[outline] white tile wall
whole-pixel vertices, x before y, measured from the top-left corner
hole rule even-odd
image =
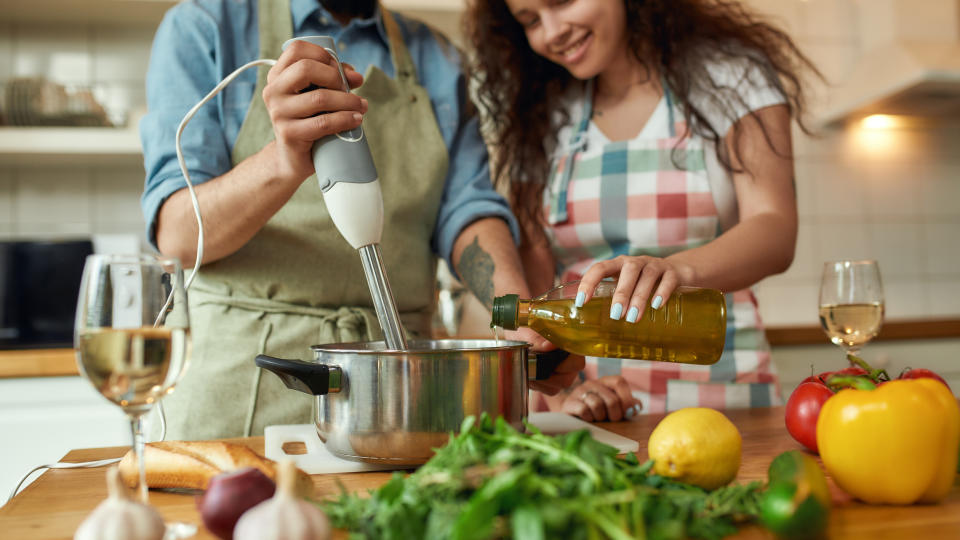
[[[791,34],[797,34],[800,30],[799,25],[801,24],[800,11],[801,7],[799,2],[786,1],[782,0],[753,0],[750,3],[757,13],[764,17],[765,20],[776,24]]]
[[[16,221],[14,199],[14,184],[12,171],[0,169],[0,232],[3,232],[5,227],[11,231]]]
[[[857,22],[857,2],[852,0],[807,0],[799,2],[795,0],[786,0],[785,3],[799,4],[799,9],[797,13],[801,21],[799,25],[795,24],[794,28],[799,27],[798,35],[808,38],[814,38],[824,41],[830,40],[845,41],[856,40],[856,35],[851,33],[851,29]]]
[[[93,228],[97,232],[117,232],[117,228],[122,230],[134,227],[144,228],[144,223],[139,203],[139,198],[142,192],[144,183],[144,172],[142,167],[116,167],[93,170],[91,207]]]
[[[926,269],[931,275],[944,276],[956,275],[960,266],[960,237],[958,233],[960,229],[960,221],[942,222],[927,223],[924,228],[924,246],[925,256]]]
[[[866,131],[857,126],[823,132],[812,138],[795,131],[796,177],[801,221],[794,265],[784,274],[767,278],[757,287],[764,322],[770,325],[817,324],[816,304],[821,262],[841,258],[871,258],[879,260],[887,297],[887,319],[960,315],[960,151],[960,127],[955,123],[934,123],[911,120],[890,131]],[[750,0],[750,4],[765,12],[775,11],[792,20],[786,26],[800,46],[826,76],[828,83],[812,87],[815,108],[820,105],[819,98],[828,96],[829,83],[839,82],[849,71],[861,49],[879,41],[873,35],[862,36],[858,9],[869,9],[869,2],[850,0]],[[873,32],[897,25],[898,21],[877,21],[863,32]]]
[[[110,119],[116,124],[126,123],[130,118],[131,112],[142,107],[145,102],[144,80],[145,68],[149,61],[151,40],[154,32],[152,27],[135,26],[126,28],[106,27],[95,27],[91,37],[92,67],[92,76],[95,83],[95,97],[104,104]]]
[[[889,281],[893,278],[908,279],[916,276],[918,272],[923,270],[922,259],[926,250],[923,241],[923,225],[915,223],[881,222],[875,222],[870,226],[869,255],[875,255],[882,271],[882,277]]]
[[[14,40],[13,35],[13,25],[9,23],[4,23],[0,22],[0,81],[5,81],[10,77],[13,71],[13,44]]]
[[[934,316],[956,316],[960,311],[960,280],[953,278],[938,278],[934,277],[929,279],[926,284],[926,306],[930,314]]]
[[[960,219],[960,163],[948,163],[939,166],[939,174],[932,174],[921,182],[919,187],[920,205],[928,219],[949,218]]]
[[[91,173],[89,169],[64,167],[58,168],[37,167],[19,169],[17,173],[16,208],[17,222],[21,232],[36,231],[46,234],[81,234],[89,232],[89,225],[93,217],[90,206],[90,196],[92,189]]]
[[[43,76],[62,84],[73,84],[88,85],[93,82],[93,60],[90,47],[90,28],[85,25],[62,25],[22,24],[14,27],[13,35],[14,43],[13,76]]]

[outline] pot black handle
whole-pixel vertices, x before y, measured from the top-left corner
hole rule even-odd
[[[535,353],[535,359],[536,371],[534,380],[545,380],[549,378],[557,367],[568,357],[570,353],[562,349],[556,349],[543,353]]]
[[[329,392],[330,372],[328,365],[305,362],[300,360],[282,359],[261,354],[256,357],[255,361],[256,365],[274,373],[281,379],[288,388],[312,395],[324,395]]]

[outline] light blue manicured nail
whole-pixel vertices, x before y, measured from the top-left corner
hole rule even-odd
[[[626,318],[626,322],[635,323],[639,315],[639,311],[637,307],[631,307],[628,311]]]
[[[654,309],[659,309],[663,302],[663,297],[659,295],[654,298],[650,306]]]
[[[619,303],[615,303],[611,308],[610,314],[610,318],[614,320],[619,320],[621,316],[623,311],[623,306]]]
[[[584,306],[585,301],[585,293],[583,292],[578,292],[575,299],[575,307],[579,308]]]
[[[631,419],[638,414],[640,409],[639,405],[634,405],[626,410],[624,415],[628,420]]]

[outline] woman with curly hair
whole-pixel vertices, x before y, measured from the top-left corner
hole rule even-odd
[[[804,107],[800,69],[816,70],[786,34],[731,0],[472,0],[464,22],[473,51],[471,72],[494,160],[494,179],[506,187],[523,230],[522,256],[531,291],[545,291],[560,281],[581,280],[577,302],[587,301],[599,280],[610,276],[619,279],[610,317],[635,322],[648,309],[659,309],[677,286],[711,287],[726,292],[728,323],[725,351],[716,365],[702,366],[588,357],[582,384],[554,397],[539,396],[533,408],[561,410],[593,421],[630,417],[639,407],[654,413],[690,406],[726,408],[781,404],[779,385],[751,286],[767,276],[785,271],[793,260],[797,230],[790,119],[800,120]]]

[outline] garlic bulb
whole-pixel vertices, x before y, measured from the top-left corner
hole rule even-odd
[[[318,507],[300,498],[295,494],[296,468],[293,461],[287,460],[280,464],[277,474],[277,489],[273,497],[262,502],[245,512],[238,521],[233,532],[233,540],[328,540],[331,536],[331,528],[328,518]]]
[[[131,499],[121,481],[117,467],[111,467],[107,472],[108,498],[99,504],[81,524],[75,533],[74,540],[161,540],[165,533],[165,526],[162,518],[154,508]]]

